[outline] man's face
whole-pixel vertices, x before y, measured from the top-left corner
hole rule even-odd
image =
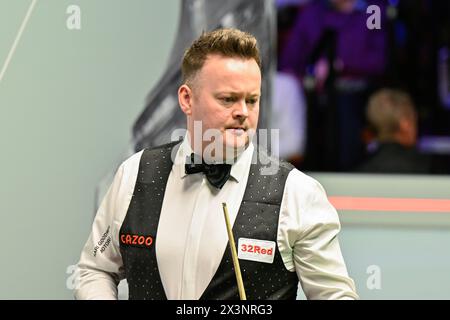
[[[191,94],[189,102],[191,112],[188,116],[188,127],[192,135],[195,120],[202,122],[203,133],[209,129],[217,129],[220,133],[226,148],[241,149],[248,145],[251,133],[256,131],[258,119],[261,84],[261,73],[259,67],[254,59],[231,58],[218,55],[209,55],[202,68],[194,78],[190,90]]]

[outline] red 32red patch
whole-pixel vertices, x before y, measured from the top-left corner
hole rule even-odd
[[[267,263],[273,263],[275,252],[275,242],[273,241],[243,238],[239,238],[238,245],[238,259],[248,260]]]

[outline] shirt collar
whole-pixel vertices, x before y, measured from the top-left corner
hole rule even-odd
[[[238,156],[236,160],[232,165],[230,175],[233,178],[238,182],[242,181],[245,177],[248,172],[248,164],[251,160],[253,155],[254,146],[251,141],[247,148]],[[193,152],[189,142],[188,134],[187,132],[177,152],[175,158],[174,167],[178,172],[180,177],[183,178],[186,176],[184,165],[185,165],[186,157],[191,155]]]

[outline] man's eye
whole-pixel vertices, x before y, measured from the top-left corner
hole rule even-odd
[[[256,99],[250,99],[245,102],[248,104],[252,104],[252,105],[257,103],[258,100]]]
[[[222,101],[226,103],[231,103],[236,101],[237,100],[233,97],[225,97],[221,98]]]

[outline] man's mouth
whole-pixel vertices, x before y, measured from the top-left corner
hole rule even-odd
[[[230,127],[225,129],[235,135],[239,136],[244,134],[247,130],[245,127],[241,126],[236,126],[234,127]]]

